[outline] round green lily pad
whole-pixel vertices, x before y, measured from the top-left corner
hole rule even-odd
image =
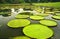
[[[36,20],[40,20],[45,18],[42,16],[30,16],[31,19]]]
[[[40,23],[47,26],[56,26],[57,24],[55,21],[51,20],[40,20]]]
[[[41,13],[37,15],[42,16],[48,16],[50,14],[45,13],[41,14]]]
[[[60,13],[60,11],[55,11],[55,13]]]
[[[26,19],[17,19],[9,21],[7,25],[10,27],[14,28],[23,27],[30,24],[30,21]]]
[[[53,31],[49,28],[46,26],[39,24],[33,24],[29,25],[23,29],[24,34],[30,37],[35,38],[40,38],[40,39],[44,38],[48,38],[52,36],[53,35]]]
[[[53,16],[52,17],[52,18],[60,20],[60,16],[59,15],[55,16],[57,15]]]
[[[55,13],[55,15],[60,16],[60,13]]]
[[[45,12],[49,14],[54,14],[54,12]]]
[[[29,37],[23,36],[19,36],[15,37],[11,37],[8,39],[31,39]]]
[[[22,15],[18,14],[17,16],[16,14],[16,18],[28,18],[30,16],[28,15]]]

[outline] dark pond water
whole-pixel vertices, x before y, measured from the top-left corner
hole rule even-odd
[[[19,36],[20,36],[24,35],[22,31],[23,28],[20,28],[14,29],[7,26],[7,23],[11,20],[15,19],[15,15],[17,14],[13,14],[10,16],[5,17],[1,15],[0,16],[0,39],[4,39],[2,38],[7,39],[10,37]],[[52,28],[54,32],[54,36],[48,39],[60,39],[60,20],[55,20],[58,24],[57,27],[49,27]],[[36,21],[34,21],[28,18],[31,22],[32,23],[39,23]],[[55,19],[50,18],[50,16],[46,17],[46,19],[50,19],[53,20]]]

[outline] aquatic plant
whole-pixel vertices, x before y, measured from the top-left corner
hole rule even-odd
[[[19,36],[15,37],[11,37],[8,39],[31,39],[29,37],[25,36]]]
[[[31,19],[36,20],[40,20],[45,18],[42,16],[30,16]]]
[[[17,16],[16,14],[16,18],[28,18],[30,16],[28,15],[22,15],[18,14]]]
[[[53,33],[52,29],[51,29],[46,26],[39,24],[32,24],[30,25],[29,25],[23,28],[23,33],[28,36],[34,38],[40,38],[40,39],[44,38],[48,38],[52,36],[53,34]]]
[[[39,22],[44,25],[49,26],[56,26],[57,25],[56,21],[50,20],[40,20]]]
[[[14,28],[23,27],[30,24],[30,21],[26,19],[17,19],[9,21],[7,25],[10,27]]]
[[[60,20],[60,16],[59,15],[56,15],[52,16],[52,18]]]

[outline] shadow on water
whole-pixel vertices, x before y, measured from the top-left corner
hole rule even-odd
[[[0,26],[1,24],[0,29],[0,38],[6,38],[10,37],[19,36],[23,35],[22,29],[24,28],[16,28],[18,29],[11,28],[7,26],[8,21],[12,20],[13,19],[15,18],[10,19],[9,17],[3,17],[1,16],[0,18],[4,18],[2,19],[0,19]],[[6,18],[6,19],[5,20],[5,18]]]
[[[5,14],[1,16],[5,17],[8,17],[10,15],[7,14]]]

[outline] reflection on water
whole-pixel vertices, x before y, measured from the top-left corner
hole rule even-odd
[[[3,17],[1,14],[0,17],[0,25],[2,25],[0,28],[0,38],[5,38],[13,36],[17,36],[22,35],[21,30],[22,28],[15,29],[11,28],[10,29],[7,25],[8,21],[13,20],[11,19],[16,19],[14,18],[15,16],[14,14],[12,17],[12,15],[8,17]]]
[[[13,37],[13,36],[20,36],[25,34],[23,34],[22,30],[23,28],[17,28],[17,29],[14,29],[7,26],[7,24],[11,20],[15,19],[16,14],[14,13],[11,14],[11,16],[8,16],[8,17],[3,17],[2,15],[0,15],[0,38],[8,38],[8,37]],[[60,20],[55,20],[58,23],[57,27],[51,27],[54,30],[54,36],[53,37],[51,37],[51,39],[60,39]],[[46,17],[46,19],[52,19],[51,17],[52,15],[49,16],[48,17]],[[39,23],[37,21],[30,20],[33,23],[34,22],[34,23]],[[53,19],[54,20],[54,19]]]

